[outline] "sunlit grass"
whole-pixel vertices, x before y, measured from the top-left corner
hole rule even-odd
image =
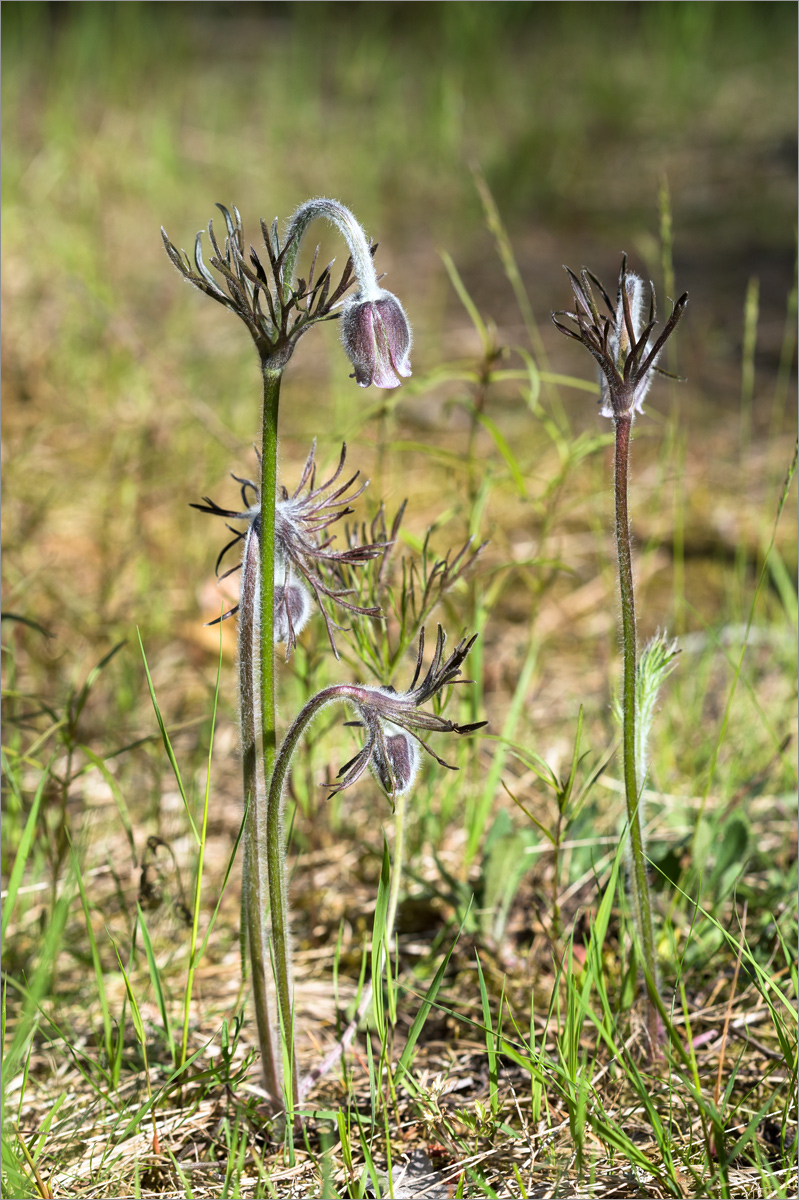
[[[617,674],[615,567],[609,546],[608,433],[597,421],[590,381],[549,336],[548,310],[563,303],[559,261],[636,252],[664,295],[692,266],[655,233],[660,174],[670,173],[676,251],[716,232],[688,202],[682,161],[735,169],[718,147],[767,146],[765,174],[734,170],[725,254],[750,237],[785,258],[794,220],[775,157],[794,101],[791,6],[703,5],[547,6],[530,51],[528,5],[430,5],[416,34],[391,5],[361,5],[362,23],[274,12],[260,40],[242,25],[185,20],[181,6],[161,5],[157,38],[148,12],[134,5],[84,5],[50,43],[43,5],[4,5],[4,614],[4,1095],[3,1190],[10,1195],[356,1196],[381,1191],[412,1150],[460,1195],[792,1195],[796,1193],[795,490],[768,549],[794,441],[783,407],[793,356],[789,299],[756,261],[729,297],[715,281],[693,302],[677,364],[689,382],[661,387],[635,431],[633,477],[642,641],[660,626],[680,636],[681,654],[654,721],[648,814],[669,1067],[646,1072],[619,839],[625,825],[610,694]],[[384,836],[392,821],[369,786],[326,803],[321,786],[353,752],[334,722],[315,725],[292,781],[297,1005],[310,1032],[299,1053],[309,1067],[345,1028],[372,967],[385,979],[376,1009],[339,1069],[307,1097],[308,1131],[291,1146],[264,1141],[247,992],[240,985],[237,842],[241,828],[231,629],[220,632],[201,628],[220,611],[211,571],[217,546],[187,503],[235,487],[227,472],[251,473],[257,420],[258,368],[231,321],[180,288],[157,238],[160,223],[187,249],[217,200],[237,202],[248,228],[323,190],[347,200],[380,238],[388,285],[413,300],[417,340],[411,386],[391,395],[360,394],[341,367],[335,329],[300,347],[287,389],[281,469],[290,478],[322,426],[321,463],[335,461],[342,437],[372,483],[358,516],[410,499],[399,556],[438,555],[472,535],[491,544],[442,609],[451,628],[481,632],[472,686],[450,701],[453,720],[491,719],[487,738],[458,746],[458,775],[422,774],[409,813],[398,947],[385,947]],[[324,655],[325,632],[310,626],[284,680],[282,713],[337,676]],[[477,158],[512,237],[485,212],[469,163]],[[170,768],[135,637],[138,625],[175,764]],[[557,245],[541,257],[530,246],[544,226]],[[202,874],[195,836],[207,817]]]

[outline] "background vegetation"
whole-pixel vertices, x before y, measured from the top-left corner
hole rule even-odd
[[[796,8],[781,3],[3,4],[3,556],[5,1189],[7,1195],[362,1195],[403,1163],[464,1195],[782,1195],[796,1192],[795,499],[774,524],[794,445]],[[380,243],[378,262],[415,325],[414,378],[396,393],[361,392],[349,378],[334,325],[304,340],[286,376],[281,417],[283,478],[295,479],[315,435],[323,464],[336,461],[342,439],[371,482],[362,515],[409,500],[401,554],[444,554],[470,534],[491,540],[475,571],[437,614],[452,632],[481,631],[464,710],[490,719],[489,737],[461,747],[457,777],[426,770],[412,800],[409,869],[389,1025],[358,1037],[349,1068],[320,1087],[306,1143],[288,1151],[263,1140],[249,1056],[253,1042],[239,977],[237,864],[222,888],[241,820],[234,708],[235,630],[224,625],[199,931],[203,938],[222,899],[190,996],[191,1081],[172,1077],[173,1047],[184,1006],[196,845],[156,723],[135,631],[140,633],[191,811],[202,809],[220,645],[213,569],[221,532],[187,505],[204,494],[233,502],[229,471],[251,473],[260,399],[256,360],[238,323],[182,285],[162,252],[159,225],[188,250],[219,202],[237,205],[250,232],[316,193],[341,198]],[[691,293],[671,364],[688,382],[656,386],[634,432],[632,497],[642,639],[664,626],[680,637],[680,663],[665,689],[652,747],[650,854],[656,866],[664,998],[692,1053],[690,1065],[646,1071],[616,845],[624,811],[610,694],[617,674],[616,598],[610,534],[609,426],[597,416],[589,363],[549,326],[549,311],[570,303],[564,261],[613,281],[622,249],[665,297]],[[310,1065],[353,998],[374,912],[387,812],[371,783],[327,804],[321,785],[351,753],[340,732],[319,727],[293,787],[298,1006],[311,1035],[300,1051]],[[285,682],[284,711],[329,677],[324,631],[309,629]],[[439,990],[422,1032],[411,1025],[435,980]],[[333,236],[320,229],[322,259],[343,253]],[[137,897],[145,908],[149,950],[137,929]],[[581,706],[579,763],[568,787]]]

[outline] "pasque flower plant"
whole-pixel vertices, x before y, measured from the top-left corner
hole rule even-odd
[[[654,286],[650,284],[648,315],[644,320],[645,286],[639,277],[627,271],[626,256],[622,258],[615,304],[596,277],[584,268],[578,276],[566,267],[575,297],[575,310],[552,313],[553,324],[564,334],[587,348],[598,365],[601,393],[601,413],[614,421],[616,438],[615,468],[614,472],[616,535],[620,590],[623,661],[622,719],[623,731],[623,766],[631,861],[630,880],[634,912],[649,997],[648,1026],[653,1052],[657,1052],[659,1029],[656,1003],[657,971],[654,934],[641,819],[641,798],[644,782],[641,748],[646,739],[640,736],[638,696],[647,696],[644,720],[651,722],[653,703],[651,696],[652,679],[662,679],[674,657],[674,647],[667,647],[664,634],[658,653],[645,654],[643,663],[651,666],[646,680],[638,670],[634,584],[628,508],[629,447],[634,415],[639,414],[655,373],[659,356],[678,324],[688,301],[687,292],[678,298],[660,334],[655,334],[657,318]],[[595,287],[607,311],[603,315],[593,291]]]
[[[294,491],[277,484],[278,413],[282,375],[300,338],[316,324],[341,317],[342,343],[360,386],[396,387],[410,373],[411,329],[399,300],[380,286],[373,260],[375,249],[350,211],[337,201],[318,197],[300,205],[280,237],[277,219],[269,226],[261,222],[264,251],[246,250],[240,215],[219,205],[227,233],[222,244],[209,221],[210,268],[203,257],[202,232],[196,236],[193,261],[161,232],[169,258],[187,281],[238,316],[246,325],[258,353],[263,381],[263,409],[259,480],[240,478],[242,508],[223,508],[207,497],[194,508],[245,525],[228,527],[234,535],[217,558],[217,571],[226,553],[242,542],[242,560],[224,574],[241,569],[240,602],[220,619],[239,614],[239,705],[245,806],[243,905],[264,1085],[274,1111],[284,1107],[290,1119],[301,1093],[293,1037],[293,1007],[282,823],[283,790],[291,760],[307,724],[321,708],[335,701],[345,701],[365,730],[364,748],[341,771],[332,792],[352,786],[369,768],[402,815],[402,801],[416,778],[420,745],[446,767],[420,733],[471,733],[480,723],[461,726],[421,707],[460,677],[460,669],[474,639],[462,641],[444,662],[444,635],[440,628],[433,659],[420,683],[425,638],[421,634],[416,671],[410,690],[397,694],[388,681],[381,687],[337,683],[310,699],[278,748],[276,729],[277,644],[285,644],[288,659],[312,611],[311,592],[323,616],[333,654],[337,654],[331,604],[355,618],[380,619],[379,606],[354,603],[352,589],[341,582],[344,574],[387,552],[389,542],[337,541],[328,529],[348,513],[366,484],[355,487],[358,473],[345,479],[346,446],[334,474],[319,486],[316,482],[314,443]],[[307,280],[295,275],[300,248],[310,224],[319,217],[331,222],[345,238],[350,256],[335,286],[332,281],[332,262],[317,275],[315,254]],[[396,910],[401,857],[400,820],[389,906],[388,933]]]

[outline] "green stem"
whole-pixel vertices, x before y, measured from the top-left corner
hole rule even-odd
[[[279,398],[282,371],[265,368],[263,372],[264,389],[261,476],[260,547],[260,594],[258,608],[260,615],[260,709],[264,780],[270,780],[276,752],[276,660],[274,638],[274,569],[275,547],[275,513],[277,478],[277,437]]]
[[[340,684],[329,686],[318,693],[307,702],[286,733],[275,759],[270,778],[266,805],[267,817],[267,859],[272,938],[279,1019],[289,1046],[293,1095],[294,1100],[300,1097],[299,1077],[293,1038],[292,978],[287,893],[284,872],[285,861],[282,814],[284,789],[293,756],[307,727],[321,709],[331,702],[363,699],[364,689],[355,685]]]
[[[264,389],[260,537],[251,529],[245,544],[239,617],[239,653],[240,715],[244,796],[247,812],[244,845],[242,904],[250,958],[254,1005],[265,1089],[276,1107],[282,1103],[280,1063],[269,1008],[270,963],[267,920],[269,908],[268,867],[268,811],[266,803],[266,781],[270,779],[275,757],[276,694],[274,632],[274,552],[277,434],[277,426],[281,370],[263,370]],[[260,735],[264,753],[259,771],[258,741]]]
[[[553,847],[553,874],[552,897],[552,925],[554,937],[558,940],[562,934],[562,926],[561,911],[559,903],[561,866],[561,831],[563,816],[559,801],[555,840]]]
[[[632,415],[628,413],[616,418],[615,497],[616,532],[622,617],[623,671],[623,767],[631,856],[630,874],[634,916],[644,961],[648,994],[647,1023],[654,1053],[660,1041],[658,1014],[651,993],[656,987],[657,971],[650,895],[648,883],[636,772],[636,690],[637,656],[633,574],[628,509],[629,450],[632,422]]]
[[[387,954],[391,954],[393,936],[398,904],[404,854],[405,824],[407,792],[395,797],[395,811],[394,815],[395,833],[394,852],[387,914],[385,943],[387,948]]]
[[[244,797],[246,808],[242,894],[243,923],[249,949],[253,994],[264,1086],[276,1109],[281,1103],[280,1075],[272,1023],[269,1011],[269,961],[266,916],[268,909],[268,888],[265,857],[266,831],[265,787],[259,778],[257,748],[258,741],[260,633],[258,607],[260,592],[260,552],[258,538],[251,532],[245,544],[239,614],[239,661],[240,717]]]

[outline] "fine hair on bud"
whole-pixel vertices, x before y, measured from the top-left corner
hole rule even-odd
[[[405,794],[410,791],[417,777],[421,761],[421,756],[418,743],[407,734],[402,728],[390,721],[382,721],[382,726],[384,755],[374,754],[370,764],[371,771],[390,799]]]
[[[302,632],[312,614],[311,598],[307,590],[300,581],[290,578],[289,568],[276,563],[275,576],[274,607],[274,640],[275,644],[286,643],[288,660],[291,647],[296,643],[297,636]]]

